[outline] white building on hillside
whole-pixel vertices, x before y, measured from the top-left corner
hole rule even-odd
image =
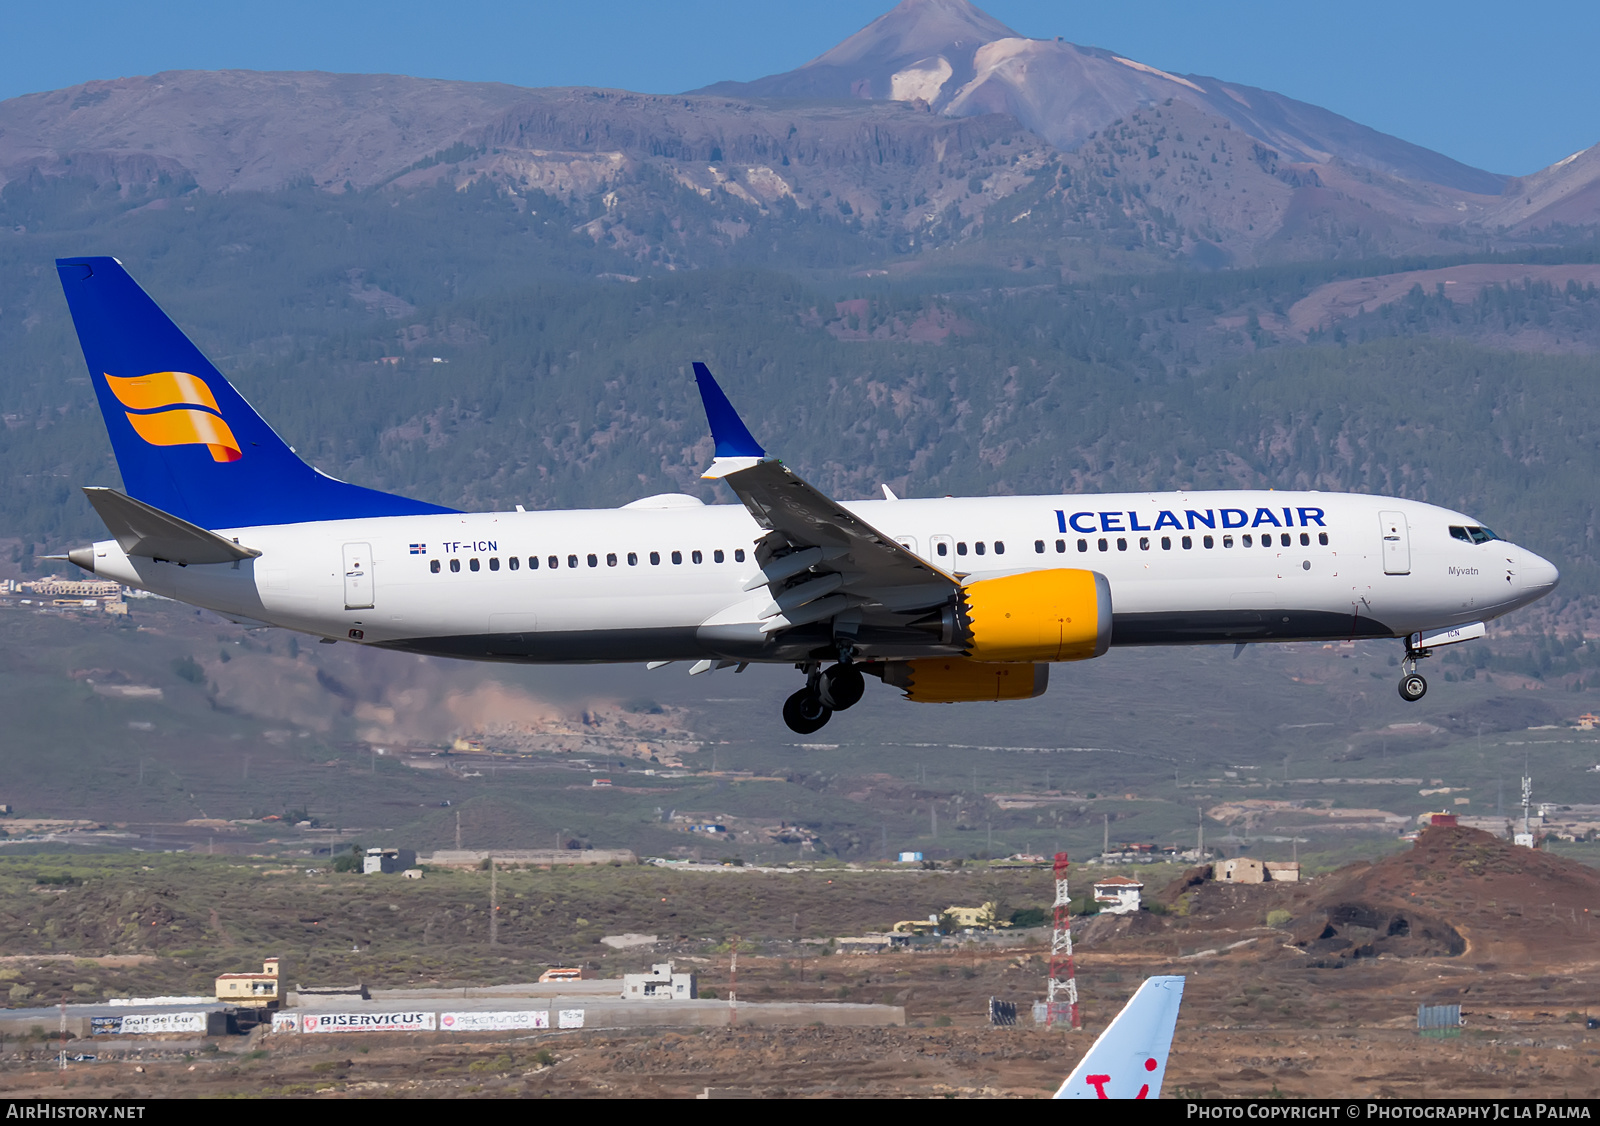
[[[624,975],[622,998],[626,1000],[668,1000],[697,998],[697,983],[694,973],[674,973],[673,962],[653,964],[650,973]]]
[[[1140,882],[1124,876],[1112,876],[1093,884],[1094,896],[1101,913],[1112,914],[1131,914],[1140,910],[1142,890],[1144,885]]]

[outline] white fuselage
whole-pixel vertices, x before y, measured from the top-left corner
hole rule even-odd
[[[670,496],[619,509],[406,516],[219,530],[262,554],[237,564],[179,565],[126,556],[113,540],[95,544],[95,570],[99,575],[228,615],[337,639],[469,658],[534,661],[639,661],[695,658],[793,660],[791,650],[731,652],[701,628],[707,623],[752,619],[771,594],[746,589],[758,575],[754,544],[764,533],[743,505],[708,505]],[[1559,577],[1551,563],[1507,541],[1468,542],[1451,535],[1451,526],[1477,526],[1464,514],[1408,500],[1352,494],[1242,491],[866,501],[844,507],[947,573],[977,579],[1042,568],[1084,568],[1108,577],[1114,614],[1113,645],[1399,636],[1492,619],[1548,593]]]

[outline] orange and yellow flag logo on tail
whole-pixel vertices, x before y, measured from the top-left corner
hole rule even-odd
[[[107,374],[106,379],[114,395],[129,410],[124,413],[137,434],[148,443],[159,446],[205,444],[216,462],[231,462],[241,459],[239,443],[222,417],[214,397],[205,382],[192,374],[180,372],[158,372],[142,376],[116,377]]]

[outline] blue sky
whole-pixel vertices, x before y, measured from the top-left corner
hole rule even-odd
[[[506,82],[526,86],[595,85],[673,93],[726,78],[747,79],[799,66],[889,9],[893,0],[813,0],[785,3],[715,0],[615,0],[591,4],[457,0],[448,4],[398,0],[280,0],[271,4],[176,0],[147,5],[84,0],[68,5],[0,0],[0,98],[105,78],[182,68],[314,69]],[[1134,3],[993,0],[980,6],[1021,33],[1105,47],[1166,70],[1205,74],[1280,91],[1493,172],[1528,173],[1600,141],[1600,3],[1531,1],[1520,4],[1426,0],[1213,0],[1144,0]]]

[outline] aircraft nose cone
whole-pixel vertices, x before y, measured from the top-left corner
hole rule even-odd
[[[1540,596],[1553,590],[1559,582],[1560,574],[1555,565],[1531,552],[1524,551],[1521,577],[1526,588]]]

